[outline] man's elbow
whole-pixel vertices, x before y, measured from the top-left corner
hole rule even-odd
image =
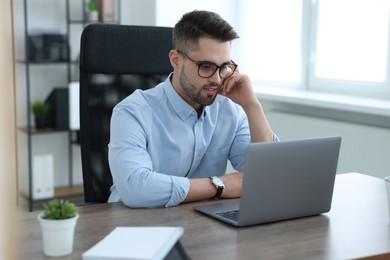
[[[153,208],[164,207],[165,205],[166,204],[156,201],[150,199],[147,195],[139,194],[133,194],[129,196],[123,196],[121,199],[122,203],[127,207],[132,208]]]

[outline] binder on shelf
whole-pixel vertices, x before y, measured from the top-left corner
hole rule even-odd
[[[58,130],[69,130],[69,91],[67,87],[55,87],[51,92],[46,99],[45,103],[49,104],[49,110],[46,121],[46,126],[54,128]]]
[[[88,250],[82,254],[82,260],[102,260],[115,259],[119,260],[123,259],[166,259],[167,256],[183,234],[183,227],[116,227],[115,229],[100,241]]]

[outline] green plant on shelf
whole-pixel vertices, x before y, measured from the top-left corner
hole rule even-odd
[[[62,199],[54,198],[43,205],[44,209],[44,214],[43,218],[45,219],[58,220],[71,218],[75,216],[76,214],[76,208],[75,204],[67,200]]]
[[[38,101],[34,101],[31,106],[32,108],[33,113],[35,117],[36,128],[43,128],[45,124],[46,118],[50,108],[50,105],[42,101],[36,100]]]
[[[87,5],[88,7],[88,11],[92,11],[96,10],[97,7],[95,2],[93,1],[89,1]]]

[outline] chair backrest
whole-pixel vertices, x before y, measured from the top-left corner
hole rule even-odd
[[[172,47],[172,28],[164,27],[118,25],[114,24],[91,24],[85,27],[81,37],[80,60],[80,138],[82,165],[84,193],[84,202],[107,202],[112,179],[108,163],[108,146],[110,134],[110,120],[113,107],[120,101],[138,88],[145,89],[150,88],[162,81],[172,70],[169,60],[168,54]]]

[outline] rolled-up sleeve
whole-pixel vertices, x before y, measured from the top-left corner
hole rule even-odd
[[[188,178],[183,178],[174,176],[170,176],[172,180],[172,191],[173,191],[170,199],[169,200],[165,205],[165,207],[170,207],[175,206],[183,202],[187,195],[189,191],[190,187],[190,183]]]

